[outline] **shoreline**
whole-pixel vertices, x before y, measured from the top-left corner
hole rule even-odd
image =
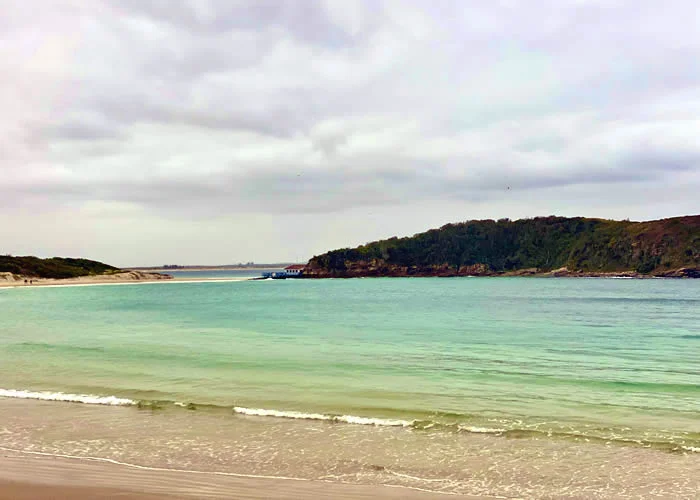
[[[570,487],[580,493],[596,491],[604,494],[599,498],[638,498],[653,491],[676,492],[675,498],[692,498],[697,484],[698,456],[636,447],[618,447],[598,442],[569,442],[536,439],[499,439],[479,433],[463,435],[457,443],[453,435],[410,432],[392,427],[327,425],[329,423],[255,417],[229,418],[221,414],[192,412],[132,411],[128,407],[5,399],[0,400],[0,499],[41,498],[69,499],[103,498],[113,496],[142,500],[166,498],[261,498],[302,499],[314,497],[348,499],[390,498],[416,500],[437,500],[452,496],[469,499],[556,498]],[[435,460],[448,459],[449,467],[434,469]],[[576,470],[582,472],[571,485],[571,476]],[[109,446],[92,447],[90,443],[102,441]],[[359,453],[351,443],[364,442]],[[543,486],[533,486],[532,481],[541,482]]]
[[[227,271],[259,271],[278,270],[291,264],[285,264],[278,266],[244,267],[236,266],[226,266],[222,267],[212,266],[203,266],[199,267],[195,266],[188,267],[186,266],[175,268],[153,267],[136,267],[126,268],[126,270],[131,270],[141,272],[167,273],[172,272],[198,272]]]
[[[162,283],[192,283],[245,281],[253,279],[248,277],[208,277],[204,278],[192,277],[176,277],[165,274],[136,271],[129,271],[125,272],[103,275],[83,276],[75,278],[58,279],[29,277],[15,275],[11,278],[0,279],[0,288],[19,288],[52,287],[99,286],[112,285],[132,285]],[[25,281],[32,280],[31,284]]]
[[[454,496],[469,500],[502,498],[431,492],[407,487],[356,484],[337,481],[318,481],[294,478],[259,477],[215,472],[151,468],[84,457],[72,457],[4,449],[0,449],[0,500],[41,498],[64,499],[85,499],[115,497],[137,500],[208,498],[214,499],[241,498],[256,500],[275,498],[286,500],[330,497],[343,500],[380,498],[416,500],[436,500]]]
[[[188,401],[137,399],[125,394],[114,395],[80,394],[49,390],[0,389],[0,404],[5,399],[19,403],[56,403],[71,405],[85,405],[97,407],[114,407],[156,410],[164,412],[181,411],[188,413],[197,409],[199,414],[226,415],[255,419],[272,424],[299,421],[315,424],[336,424],[374,428],[400,428],[418,431],[439,428],[467,435],[488,436],[501,439],[510,439],[522,437],[535,438],[547,438],[554,441],[573,443],[582,438],[588,443],[614,445],[624,448],[641,448],[675,454],[694,455],[700,453],[697,443],[677,442],[666,439],[646,439],[639,436],[622,436],[588,433],[583,429],[566,428],[538,430],[522,426],[507,425],[502,421],[498,427],[493,423],[466,421],[457,424],[433,419],[422,414],[389,416],[381,414],[326,412],[313,408],[305,410],[275,409],[260,408],[255,404],[249,407],[238,406],[234,403],[228,404],[205,403]],[[0,452],[4,449],[0,441]]]
[[[395,269],[383,270],[360,269],[341,272],[330,272],[311,269],[309,273],[301,275],[301,279],[321,279],[336,278],[340,279],[357,278],[464,278],[473,277],[492,278],[513,277],[536,278],[587,278],[632,279],[644,280],[649,279],[700,279],[700,269],[694,268],[682,268],[673,270],[660,274],[646,274],[635,271],[616,271],[610,272],[570,271],[565,268],[547,271],[542,271],[535,269],[524,269],[506,272],[497,272],[485,270],[474,272],[460,272],[460,270],[440,269],[412,269],[399,268]]]
[[[200,278],[182,278],[180,279],[163,280],[119,281],[109,281],[77,282],[73,281],[67,282],[45,283],[35,283],[31,285],[22,283],[4,283],[0,282],[0,289],[7,288],[17,289],[20,288],[49,288],[82,287],[113,286],[133,285],[170,284],[185,284],[206,283],[251,281],[251,278],[210,278],[206,279]]]
[[[314,280],[321,279],[384,278],[471,278],[475,277],[488,278],[514,277],[535,278],[578,278],[647,280],[652,279],[700,279],[700,270],[695,268],[683,268],[672,270],[662,274],[645,274],[634,271],[596,272],[570,271],[565,268],[547,271],[542,271],[533,268],[507,272],[493,272],[484,270],[468,273],[447,269],[417,269],[395,268],[393,269],[357,269],[335,273],[311,269],[304,274],[293,278]],[[210,277],[200,278],[192,276],[183,277],[151,271],[127,270],[119,273],[92,275],[61,279],[49,278],[38,278],[7,273],[0,273],[0,288],[84,286],[159,283],[167,282],[172,283],[193,283],[262,280],[262,277]],[[250,270],[243,268],[210,268],[199,268],[186,270],[190,272],[217,270]]]
[[[700,276],[660,276],[644,275],[634,276],[619,274],[576,274],[555,276],[548,273],[540,273],[536,274],[500,274],[466,275],[418,274],[410,274],[396,275],[392,274],[380,275],[373,274],[361,275],[344,275],[302,276],[295,278],[286,278],[289,279],[301,279],[314,280],[337,279],[396,278],[396,279],[407,278],[442,278],[446,279],[473,278],[517,278],[540,279],[617,279],[640,280],[691,280],[700,279]]]
[[[0,289],[35,288],[89,287],[96,286],[125,285],[216,283],[252,281],[266,281],[266,278],[246,277],[216,278],[218,277],[200,278],[193,277],[179,278],[174,277],[149,279],[119,279],[95,277],[83,277],[93,279],[33,279],[34,283],[30,284],[19,281],[0,281]],[[692,277],[645,276],[611,275],[607,274],[593,275],[575,275],[555,276],[548,274],[468,275],[424,275],[378,275],[328,276],[304,276],[287,279],[310,280],[387,278],[504,278],[563,279],[618,279],[641,280],[693,280],[698,278]]]
[[[119,284],[167,281],[172,280],[172,276],[164,274],[136,271],[124,271],[107,274],[82,276],[71,278],[44,278],[6,273],[0,273],[0,287],[14,287],[59,286],[73,286],[103,284]]]

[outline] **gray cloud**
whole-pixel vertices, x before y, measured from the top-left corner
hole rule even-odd
[[[318,220],[336,212],[344,218],[384,213],[398,231],[420,231],[419,222],[460,220],[467,209],[489,216],[531,216],[535,205],[549,213],[590,214],[602,193],[616,192],[600,215],[645,218],[700,210],[696,189],[700,189],[700,65],[700,27],[694,1],[674,0],[665,3],[589,0],[465,3],[454,0],[424,1],[158,1],[82,2],[55,0],[29,10],[26,2],[5,1],[0,22],[0,202],[5,212],[29,208],[38,218],[66,209],[80,219],[107,210],[136,222],[146,216],[170,220],[260,214]],[[362,224],[347,220],[353,231],[362,231]],[[387,214],[405,213],[407,223]],[[562,200],[556,190],[572,194]]]

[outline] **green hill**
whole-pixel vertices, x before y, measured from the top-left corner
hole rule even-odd
[[[6,255],[0,257],[0,272],[8,272],[13,274],[39,278],[54,278],[58,279],[67,278],[73,278],[81,276],[96,275],[120,271],[118,268],[99,262],[85,259],[75,258],[62,258],[56,257],[43,259],[32,256],[25,256],[17,257]]]
[[[597,275],[607,273],[625,273],[664,276],[700,276],[700,216],[689,216],[645,222],[618,221],[578,217],[569,218],[551,216],[512,221],[508,219],[470,221],[448,225],[409,237],[381,240],[353,248],[336,250],[311,258],[304,273],[309,277],[399,276],[444,276],[553,273],[563,275]]]

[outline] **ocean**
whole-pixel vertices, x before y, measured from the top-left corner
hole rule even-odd
[[[250,268],[248,269],[217,269],[195,270],[190,269],[180,270],[165,270],[159,272],[173,276],[174,279],[181,280],[200,280],[204,279],[209,280],[217,280],[243,278],[260,278],[263,271],[282,271],[282,268]]]
[[[700,497],[700,281],[680,280],[500,278],[369,278],[348,280],[194,281],[120,285],[0,289],[0,448],[110,460],[148,467],[393,485],[434,491],[514,498],[677,498]]]

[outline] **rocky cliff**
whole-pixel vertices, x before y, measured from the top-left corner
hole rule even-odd
[[[389,276],[520,276],[524,275],[565,276],[700,277],[700,215],[652,221],[638,222],[583,218],[543,217],[513,221],[507,219],[474,221],[448,225],[406,238],[393,238],[370,243],[359,247],[336,250],[311,258],[304,271],[304,275],[311,278]]]

